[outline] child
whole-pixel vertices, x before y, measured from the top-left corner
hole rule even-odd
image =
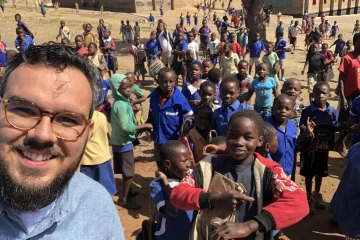
[[[236,42],[236,37],[235,33],[231,33],[233,34],[230,34],[230,43],[232,43],[232,52],[238,55],[239,57],[240,60],[240,56],[241,48],[239,44],[239,43]]]
[[[43,16],[44,18],[46,15],[46,11],[44,6],[42,2],[40,2],[40,7],[41,13]]]
[[[208,74],[210,70],[214,67],[212,61],[209,59],[205,59],[202,63],[202,70],[201,79],[208,80]]]
[[[104,24],[104,20],[103,19],[99,19],[99,25],[97,26],[97,30],[98,38],[100,41],[101,42],[104,36],[104,33],[107,28],[106,27]]]
[[[84,174],[103,185],[106,188],[110,195],[115,195],[117,191],[116,186],[112,165],[112,161],[110,152],[109,148],[108,135],[107,120],[104,114],[96,110],[95,109],[92,119],[94,121],[93,134],[87,143],[81,162],[80,172]]]
[[[104,38],[103,36],[101,43],[100,48],[101,49],[103,54],[106,61],[108,72],[108,73],[111,78],[111,71],[115,74],[118,67],[118,63],[116,57],[114,56],[114,52],[116,49],[116,45],[114,41],[110,35],[111,35],[111,31],[108,29],[106,29],[103,34],[104,34]]]
[[[273,52],[273,45],[272,43],[268,43],[264,46],[266,46],[266,54],[263,56],[262,61],[262,62],[268,64],[269,74],[270,77],[273,77],[278,88],[279,84],[278,75],[279,68],[279,64],[280,60],[275,52]]]
[[[200,35],[201,47],[201,48],[203,51],[203,57],[207,56],[206,55],[206,51],[208,43],[210,39],[210,36],[212,32],[211,30],[207,25],[207,21],[205,20],[204,19],[202,23],[203,25],[199,30],[198,34]]]
[[[327,102],[329,97],[330,89],[329,85],[325,82],[317,82],[313,88],[314,100],[302,113],[300,121],[301,130],[304,134],[303,137],[299,136],[298,142],[301,146],[300,161],[301,165],[299,174],[305,177],[306,192],[311,215],[315,213],[315,207],[323,210],[326,206],[320,192],[322,178],[328,176],[328,158],[329,152],[332,148],[334,143],[334,137],[335,127],[338,122],[336,109],[334,108]],[[331,136],[326,139],[321,139],[321,136],[331,131]],[[312,193],[312,181],[315,175],[315,191]]]
[[[286,94],[290,96],[293,100],[293,104],[292,111],[290,115],[290,119],[294,122],[297,127],[298,130],[297,133],[298,136],[300,132],[299,128],[299,124],[302,110],[304,109],[304,105],[298,99],[301,93],[301,83],[298,79],[292,78],[290,78],[285,81],[282,87],[281,92],[282,94]]]
[[[255,91],[256,95],[254,109],[257,112],[265,119],[271,115],[271,109],[273,105],[272,94],[276,97],[277,95],[277,90],[275,80],[271,77],[268,76],[268,65],[264,63],[258,64],[257,71],[258,77],[254,78],[248,92],[248,95],[246,99],[247,103],[250,99]]]
[[[213,111],[211,107],[207,105],[200,105],[195,111],[195,126],[189,131],[188,138],[189,143],[195,162],[196,163],[200,161],[205,157],[203,153],[203,150],[205,146],[209,143],[209,139],[211,139],[210,134],[212,133],[210,130],[210,125],[212,117]]]
[[[192,108],[194,110],[199,104],[201,99],[198,90],[200,87],[201,83],[202,83],[207,80],[200,79],[201,71],[202,71],[202,67],[201,63],[197,62],[192,62],[190,65],[189,73],[190,77],[186,83],[183,87],[181,92],[185,97]]]
[[[138,125],[130,102],[131,90],[131,84],[128,78],[122,74],[113,74],[110,80],[111,88],[114,99],[111,116],[111,126],[112,130],[111,134],[110,143],[112,146],[114,171],[115,174],[122,174],[122,196],[119,201],[121,206],[130,210],[136,210],[142,207],[140,204],[133,200],[131,188],[132,178],[135,174],[134,154],[133,149],[136,138],[136,133],[152,128],[151,124]]]
[[[182,135],[187,135],[192,118],[193,112],[185,97],[175,85],[175,73],[173,69],[164,67],[158,73],[159,86],[149,94],[150,102],[147,123],[149,123],[153,126],[152,137],[154,141],[155,152],[166,142],[169,140],[177,140],[179,135],[178,134],[182,125],[186,126],[186,129],[181,132]]]
[[[311,102],[313,97],[313,93],[312,91],[314,86],[316,82],[323,81],[323,78],[325,66],[325,58],[319,51],[318,53],[319,48],[319,44],[313,43],[310,47],[310,49],[307,54],[306,59],[303,70],[302,69],[301,73],[303,76],[306,66],[309,64],[307,75],[308,82],[309,102]]]
[[[133,37],[134,31],[131,25],[130,24],[129,20],[126,21],[125,30],[125,38],[126,42],[131,44]],[[135,37],[134,40],[135,42]]]
[[[62,39],[67,38],[70,42],[70,32],[68,27],[66,26],[65,25],[65,21],[61,20],[60,22],[60,26],[58,36],[57,34],[56,39],[57,41],[60,36],[61,38]]]
[[[242,58],[243,61],[245,58],[245,56],[247,48],[247,39],[248,35],[245,28],[244,27],[240,27],[240,32],[238,34],[237,41],[240,45],[241,49],[240,55]]]
[[[216,67],[218,60],[220,44],[220,42],[216,37],[216,33],[214,32],[212,33],[211,34],[211,38],[209,42],[208,43],[207,48],[209,51],[210,55],[210,59],[213,65],[213,67]]]
[[[280,10],[278,10],[277,17],[277,23],[279,26],[281,22],[282,14]]]
[[[249,71],[250,76],[252,71],[252,67],[255,63],[255,69],[257,68],[260,63],[260,55],[262,51],[265,51],[265,46],[263,42],[260,38],[260,33],[256,33],[256,40],[254,40],[251,44],[247,45],[247,47],[250,52]]]
[[[281,20],[279,24],[276,28],[275,32],[275,36],[277,39],[276,34],[278,32],[284,32],[284,27],[282,22]]]
[[[187,26],[190,26],[191,24],[191,16],[189,12],[187,12],[186,18],[187,22]]]
[[[160,14],[162,18],[164,15],[164,11],[162,5],[160,8]]]
[[[251,86],[253,79],[253,78],[251,75],[247,74],[248,66],[248,62],[245,60],[241,60],[238,65],[237,67],[238,71],[238,73],[233,76],[238,80],[238,81],[240,89],[240,92],[238,100],[241,102],[239,103],[251,103],[246,101],[249,89]]]
[[[270,155],[273,160],[281,165],[285,173],[288,177],[291,176],[293,168],[294,162],[295,156],[296,158],[295,152],[297,133],[297,129],[295,123],[289,120],[293,107],[293,101],[291,97],[285,94],[281,94],[275,97],[272,109],[272,115],[266,121],[270,123],[275,127],[278,139],[278,148],[276,152]]]
[[[336,39],[335,38],[336,36],[338,31],[340,30],[338,25],[336,20],[335,22],[334,20],[334,23],[332,27],[331,28],[331,34],[330,38]]]
[[[123,20],[121,20],[121,23],[119,35],[121,34],[122,35],[123,43],[125,43],[126,30],[126,26]]]
[[[149,16],[150,28],[153,27],[154,27],[155,19],[155,18],[151,12]]]
[[[22,20],[21,22],[21,15],[17,13],[16,15],[15,13],[15,20],[17,23],[17,27],[21,27],[24,31],[25,36],[26,35],[28,35],[33,39],[34,39],[34,35],[33,34],[27,26]]]
[[[338,38],[329,48],[330,48],[334,45],[336,45],[334,53],[334,54],[335,59],[338,55],[342,58],[344,56],[343,54],[346,43],[343,39],[343,35],[339,33]]]
[[[220,107],[219,103],[216,99],[215,101],[216,93],[216,87],[214,83],[210,81],[204,81],[200,86],[199,92],[201,100],[199,106],[204,105],[210,106],[213,111]]]
[[[343,56],[345,56],[350,53],[353,52],[352,43],[351,39],[350,41],[349,39],[346,43],[343,54]]]
[[[216,131],[218,136],[226,136],[226,131],[231,115],[240,110],[245,109],[252,109],[250,105],[240,103],[238,99],[239,94],[240,90],[238,82],[236,78],[229,76],[224,79],[221,83],[220,90],[220,95],[222,102],[222,106],[215,111],[212,118],[211,123],[211,129]]]
[[[225,77],[233,75],[238,73],[237,67],[240,61],[238,54],[232,52],[233,46],[232,48],[232,43],[225,43],[224,48],[224,54],[221,56],[220,61],[220,66],[222,73],[221,77],[222,77],[223,80]]]
[[[104,78],[105,73],[108,71],[107,66],[107,64],[103,54],[98,52],[98,49],[96,44],[94,43],[90,43],[88,46],[88,58],[99,71],[101,77]]]
[[[199,59],[199,46],[196,42],[195,39],[195,35],[191,32],[189,33],[188,34],[188,48],[189,50],[193,50],[194,54],[194,58],[197,59]]]
[[[86,24],[84,35],[84,46],[87,47],[91,43],[95,43],[98,47],[99,45],[99,40],[96,35],[96,34],[92,32],[92,25],[88,23],[89,24]]]
[[[204,155],[215,154],[219,157],[224,156],[229,156],[229,155],[226,151],[226,137],[224,136],[216,136],[211,140],[209,144],[204,147]]]
[[[158,169],[155,173],[156,179],[150,183],[150,195],[159,212],[157,223],[154,235],[152,239],[157,240],[164,240],[168,239],[179,240],[187,239],[189,234],[191,223],[193,216],[193,210],[186,211],[175,208],[170,201],[170,194],[173,188],[179,184],[182,179],[191,173],[190,167],[191,163],[189,157],[189,151],[185,145],[178,141],[170,140],[163,145],[160,150],[160,158],[157,162]]]
[[[146,97],[145,97],[143,92],[139,86],[135,83],[135,74],[132,72],[128,72],[125,74],[130,81],[131,83],[131,93],[132,93],[130,98],[132,107],[134,111],[135,117],[137,121],[140,125],[144,123],[143,114],[143,108],[142,103],[146,101]]]
[[[299,25],[298,21],[295,21],[294,25],[293,25],[289,27],[290,41],[290,45],[293,45],[293,51],[292,49],[291,54],[295,54],[294,53],[296,47],[297,41],[297,37],[299,32],[302,32],[302,30],[300,26]]]
[[[286,52],[287,44],[285,39],[283,38],[284,32],[277,32],[276,35],[277,39],[275,43],[275,51],[279,59],[280,68],[281,72],[281,76],[278,72],[278,76],[282,82],[286,80],[284,76],[285,68],[285,64]]]
[[[183,13],[181,13],[180,18],[180,25],[183,25],[184,23],[185,16],[184,18]]]
[[[216,68],[214,68],[210,70],[208,74],[208,80],[214,83],[216,87],[216,92],[215,99],[217,102],[217,104],[221,106],[222,104],[220,96],[220,89],[221,73],[220,69]]]
[[[328,21],[329,20],[325,20],[325,24],[324,22],[325,28],[325,35],[326,39],[328,39],[330,35],[330,32],[331,26]]]
[[[27,50],[30,46],[34,45],[34,42],[31,36],[27,35],[22,27],[17,27],[16,30],[17,37],[15,40],[15,45],[16,49],[20,52],[23,52]]]
[[[261,146],[263,141],[263,121],[260,115],[251,110],[241,110],[234,114],[230,119],[226,136],[226,146],[229,156],[218,157],[211,154],[195,166],[193,173],[174,188],[171,194],[171,202],[176,208],[202,210],[197,215],[195,211],[193,223],[198,223],[189,237],[196,239],[209,239],[209,236],[215,236],[219,239],[240,239],[244,237],[248,239],[271,239],[272,235],[271,231],[276,228],[285,228],[299,221],[308,214],[309,210],[305,202],[305,194],[296,184],[287,179],[280,165],[255,153],[256,148]],[[245,194],[235,190],[217,193],[207,192],[215,171],[234,182],[242,184],[246,190]],[[224,220],[216,224],[211,224],[207,216],[219,212],[225,217],[235,215],[232,220]],[[205,217],[203,211],[210,213]],[[264,179],[264,181],[257,181],[253,179]],[[213,230],[208,233],[207,229]]]
[[[77,52],[81,55],[87,56],[88,54],[88,48],[84,46],[84,40],[83,35],[77,35],[75,38],[75,44],[76,48],[75,48]]]
[[[255,152],[259,153],[262,157],[271,159],[270,153],[271,154],[275,154],[278,148],[278,138],[276,130],[272,124],[268,122],[264,122],[263,142],[261,146],[256,148]]]
[[[7,65],[7,61],[6,56],[8,51],[6,43],[2,42],[1,39],[1,33],[0,35],[0,71],[5,71],[5,69]]]
[[[186,77],[186,82],[187,82],[191,81],[192,76],[190,72],[190,68],[192,63],[196,62],[200,64],[200,65],[202,68],[201,64],[200,60],[199,60],[195,58],[195,54],[193,50],[187,50],[186,53],[186,58],[184,62],[184,64],[186,72],[185,71]],[[202,72],[202,69],[201,70]],[[201,72],[200,73],[201,75]]]
[[[144,83],[145,79],[145,75],[147,72],[147,70],[145,68],[146,57],[145,48],[144,44],[142,44],[140,43],[140,39],[137,35],[134,39],[134,45],[130,46],[128,50],[129,54],[131,54],[134,58],[134,73],[135,73],[137,77],[137,81],[139,84],[139,80],[140,74],[142,77],[142,83]]]
[[[198,26],[198,14],[196,13],[193,15],[194,21],[195,26]]]
[[[354,28],[352,34],[353,35],[360,32],[360,25],[359,20],[356,20],[356,22],[354,26]]]
[[[141,30],[139,25],[138,22],[135,22],[134,31],[134,36],[136,36],[140,37],[140,32]]]

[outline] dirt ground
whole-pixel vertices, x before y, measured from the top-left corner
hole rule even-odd
[[[135,21],[140,21],[142,42],[144,43],[148,40],[151,30],[148,23],[143,23],[143,19],[148,16],[149,12],[138,14],[130,14],[106,12],[102,15],[97,11],[88,11],[82,10],[77,14],[74,9],[60,8],[57,12],[51,7],[47,7],[47,17],[41,17],[40,8],[34,9],[34,2],[28,8],[25,1],[18,1],[16,10],[10,2],[5,4],[5,14],[0,13],[1,25],[0,29],[1,40],[8,44],[9,49],[15,49],[14,44],[16,23],[14,19],[14,13],[20,13],[24,21],[35,35],[35,43],[40,44],[51,40],[55,42],[60,20],[65,20],[73,38],[78,34],[82,34],[82,23],[91,23],[95,29],[98,23],[98,19],[103,18],[106,26],[112,30],[112,36],[116,42],[117,48],[116,52],[119,64],[119,73],[124,73],[133,70],[133,58],[127,54],[128,44],[123,44],[119,34],[120,20],[130,20],[133,26]],[[135,149],[136,161],[136,174],[134,178],[134,185],[141,191],[137,199],[144,207],[137,211],[129,211],[117,205],[118,195],[113,197],[124,228],[126,239],[134,239],[141,226],[141,222],[148,217],[149,193],[149,183],[153,180],[156,167],[153,157],[153,143],[146,142],[146,137],[141,137],[141,145]],[[300,240],[304,239],[331,240],[344,239],[337,227],[330,222],[331,217],[330,212],[326,211],[317,211],[315,215],[307,217],[299,223],[284,230],[285,235],[284,239]],[[301,80],[303,87],[301,96],[304,106],[309,105],[306,84],[306,76],[300,73],[305,62],[304,35],[300,34],[298,42],[299,47],[294,55],[287,54],[285,78],[293,77]],[[345,165],[345,160],[337,152],[331,152],[329,160],[329,176],[323,180],[322,192],[326,203],[330,202],[341,178]],[[336,17],[328,17],[330,23],[337,21],[345,40],[352,40],[352,28],[358,15]],[[171,11],[167,10],[163,19],[167,22],[168,28],[172,31],[178,21],[180,13],[189,11],[193,16],[196,8]],[[270,26],[267,30],[268,40],[275,41],[276,16],[272,16]],[[151,78],[146,76],[146,85],[142,86],[145,94],[149,94],[155,87]],[[333,106],[337,106],[339,100],[333,92],[337,84],[334,79],[331,83],[332,95],[330,101]],[[297,174],[296,182],[305,190],[304,178]],[[285,27],[289,24],[292,17],[284,16],[283,20]],[[144,102],[146,120],[149,102]],[[158,11],[153,13],[157,19],[161,18]],[[116,177],[120,189],[121,175]],[[240,6],[239,0],[234,3],[235,8]],[[214,25],[209,23],[210,28],[215,31]],[[335,78],[336,80],[339,72],[335,70]],[[222,15],[222,9],[216,11]],[[334,40],[326,40],[331,44]],[[337,69],[338,63],[332,68]],[[321,21],[317,19],[317,24]]]

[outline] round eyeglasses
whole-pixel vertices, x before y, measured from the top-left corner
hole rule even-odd
[[[43,116],[45,115],[51,117],[51,127],[52,131],[58,138],[66,140],[77,140],[82,134],[85,130],[87,126],[91,123],[91,120],[85,118],[83,115],[75,113],[69,112],[52,113],[50,112],[40,110],[37,106],[32,103],[20,100],[1,99],[5,106],[5,116],[8,123],[13,127],[17,129],[26,131],[30,130],[34,128],[40,123]]]

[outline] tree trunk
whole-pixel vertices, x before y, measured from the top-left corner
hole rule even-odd
[[[265,5],[265,0],[242,0],[243,6],[246,10],[247,14],[246,28],[251,29],[248,34],[249,34],[249,42],[253,41],[255,38],[256,33],[260,33],[260,35],[261,39],[265,41],[266,39],[266,29],[265,25],[266,15],[263,10]]]

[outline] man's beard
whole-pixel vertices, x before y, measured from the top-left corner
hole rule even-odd
[[[57,197],[59,197],[67,186],[70,180],[75,173],[77,169],[84,151],[85,146],[80,156],[72,161],[71,165],[66,169],[60,170],[52,181],[45,185],[40,187],[25,185],[17,182],[11,175],[9,169],[9,163],[2,159],[7,156],[0,156],[0,200],[2,200],[7,207],[19,212],[34,212],[50,204],[55,201]],[[29,169],[23,170],[31,181],[29,182],[36,182],[37,175],[35,171]],[[30,145],[32,147],[37,142],[33,141]],[[14,147],[10,146],[12,151],[16,151]],[[0,152],[4,149],[0,144]],[[53,159],[50,161],[60,161],[57,159]]]

